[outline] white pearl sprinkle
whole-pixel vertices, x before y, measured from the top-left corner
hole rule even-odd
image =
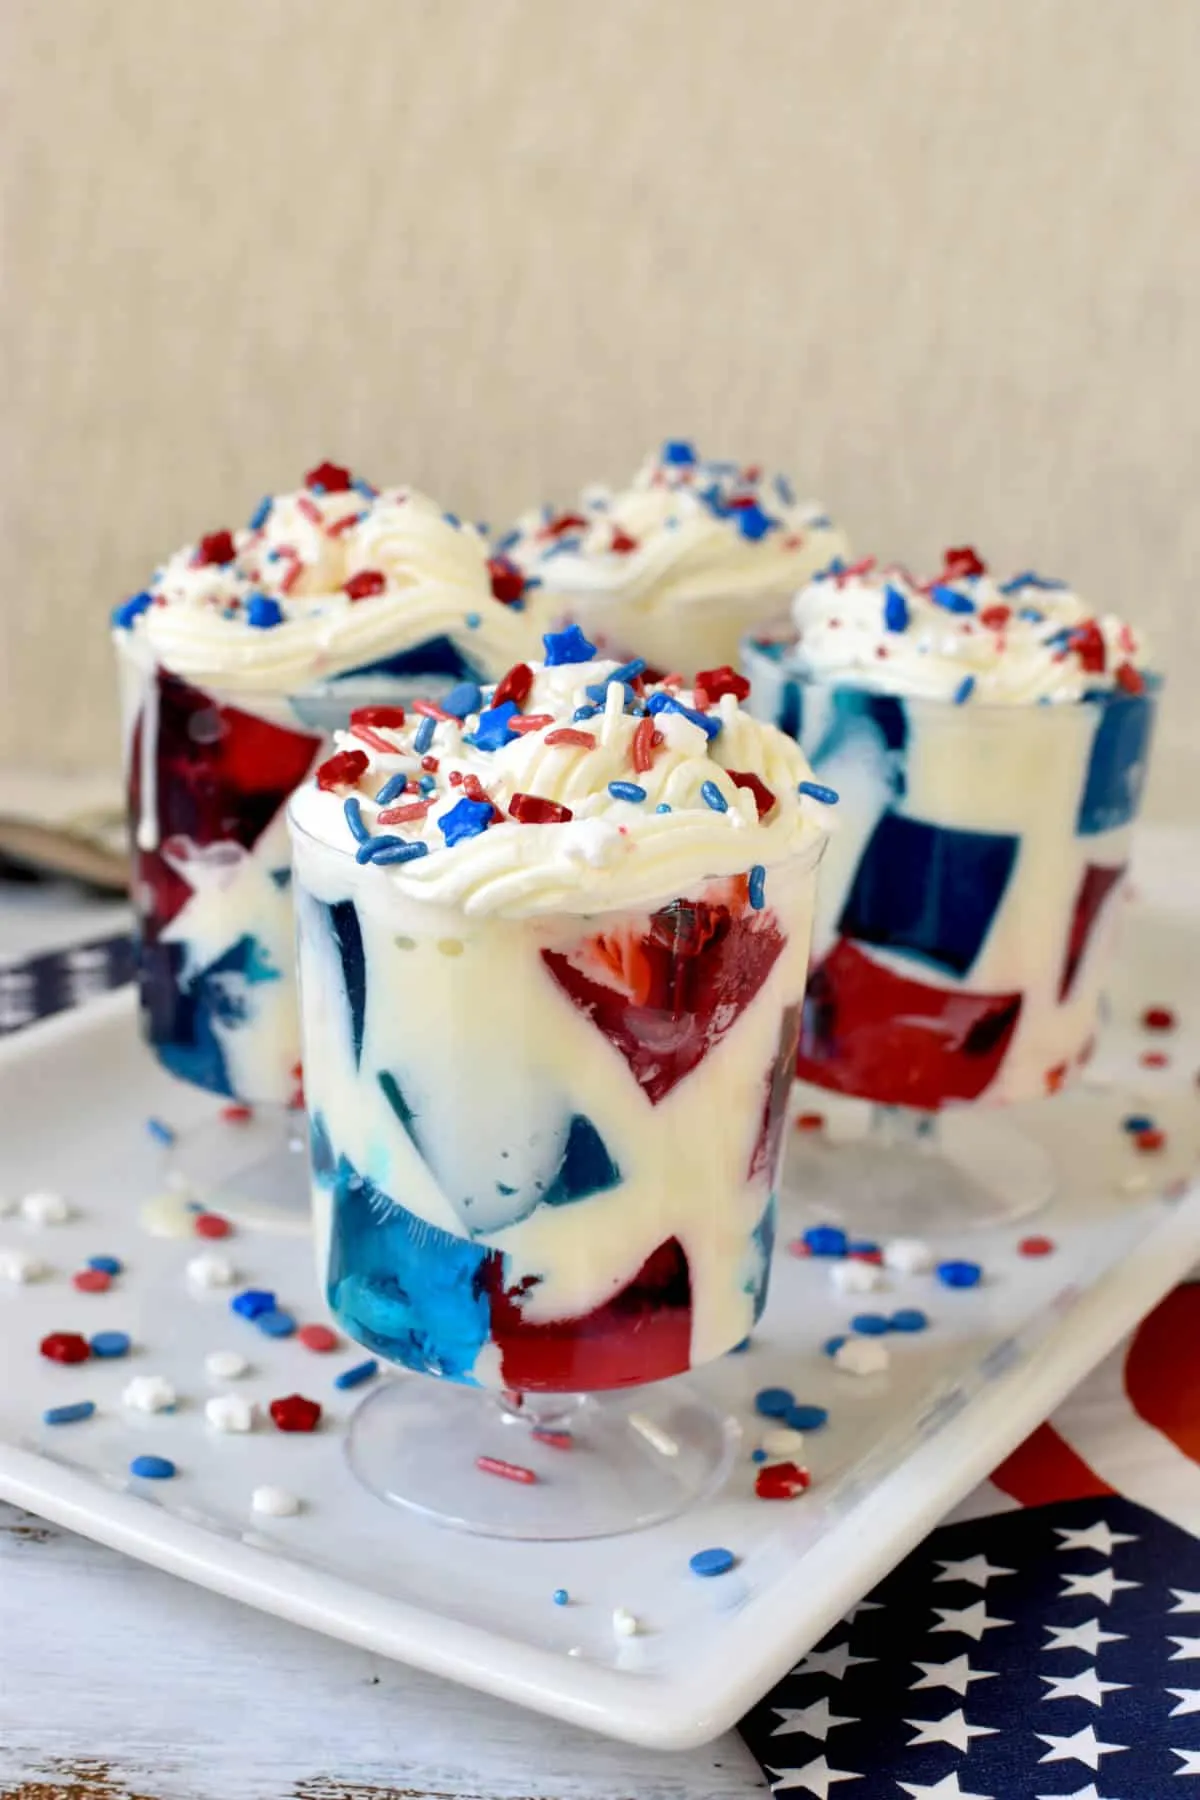
[[[784,1426],[770,1428],[763,1433],[760,1441],[761,1447],[772,1458],[791,1459],[801,1455],[805,1447],[805,1437],[803,1433],[793,1428]]]
[[[164,1378],[156,1375],[144,1375],[136,1377],[127,1384],[122,1394],[123,1404],[131,1408],[149,1413],[170,1410],[176,1405],[177,1399],[176,1389]]]
[[[612,1625],[615,1635],[627,1638],[637,1635],[639,1628],[639,1621],[629,1609],[619,1606],[613,1610]]]
[[[855,1336],[848,1339],[835,1353],[833,1360],[837,1369],[859,1376],[866,1376],[883,1372],[890,1366],[890,1353],[876,1338]]]
[[[843,1293],[866,1293],[877,1289],[885,1283],[883,1273],[877,1265],[861,1259],[847,1258],[833,1261],[830,1267],[831,1283],[836,1290]]]
[[[929,1272],[935,1265],[936,1258],[930,1246],[921,1240],[913,1238],[899,1238],[886,1242],[883,1249],[884,1265],[889,1268],[905,1274],[917,1274]]]
[[[208,1354],[205,1359],[205,1370],[212,1379],[220,1381],[239,1379],[247,1373],[249,1366],[248,1359],[239,1352],[219,1350]]]
[[[214,1252],[204,1252],[190,1259],[186,1266],[186,1276],[191,1285],[208,1289],[225,1287],[233,1284],[236,1274],[235,1268],[229,1258]]]
[[[45,1277],[49,1272],[48,1266],[39,1258],[23,1249],[0,1249],[0,1279],[20,1284],[35,1282]]]
[[[20,1202],[20,1212],[27,1221],[36,1225],[49,1226],[64,1224],[72,1217],[72,1210],[65,1198],[58,1193],[46,1191],[36,1191],[25,1195]]]
[[[273,1517],[285,1517],[294,1515],[300,1511],[301,1503],[298,1497],[286,1490],[275,1486],[266,1485],[253,1489],[251,1504],[253,1511]]]
[[[255,1422],[255,1409],[253,1403],[241,1395],[231,1394],[221,1394],[209,1398],[205,1405],[205,1416],[208,1424],[217,1430],[228,1433],[247,1433],[253,1429]]]

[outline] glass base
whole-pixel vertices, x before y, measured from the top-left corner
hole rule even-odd
[[[378,1498],[444,1526],[495,1537],[547,1541],[603,1537],[642,1528],[678,1514],[719,1487],[732,1468],[741,1432],[735,1421],[676,1381],[608,1395],[507,1396],[415,1375],[382,1385],[358,1410],[350,1425],[346,1453],[355,1476]],[[523,1473],[488,1472],[479,1461],[487,1459]]]
[[[878,1105],[867,1110],[865,1128],[856,1135],[791,1131],[779,1191],[786,1223],[834,1221],[861,1237],[932,1236],[995,1226],[1026,1218],[1049,1203],[1057,1182],[1049,1151],[995,1111],[966,1107],[933,1115]]]
[[[246,1118],[235,1122],[219,1117],[179,1134],[171,1150],[169,1173],[203,1207],[243,1225],[283,1232],[306,1232],[311,1224],[311,1197],[305,1113],[280,1106],[259,1106]]]

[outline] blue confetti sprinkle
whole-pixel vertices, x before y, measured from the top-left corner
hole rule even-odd
[[[372,500],[377,497],[379,490],[363,477],[353,479],[352,488],[365,498]]]
[[[86,1265],[89,1269],[116,1277],[122,1273],[123,1266],[120,1260],[114,1256],[106,1254],[89,1256]]]
[[[901,633],[907,628],[909,621],[909,610],[906,597],[902,591],[891,583],[885,587],[884,615],[885,628],[891,632]]]
[[[93,1416],[96,1410],[94,1402],[87,1400],[47,1408],[42,1414],[43,1422],[51,1426],[80,1422]]]
[[[763,1416],[770,1418],[781,1418],[796,1404],[795,1397],[791,1390],[783,1387],[770,1387],[760,1390],[755,1396],[755,1410]]]
[[[710,779],[701,784],[700,793],[702,797],[711,810],[720,813],[728,812],[728,802],[716,783]]]
[[[604,682],[588,685],[585,690],[591,700],[601,705],[606,701],[608,689],[613,685],[618,685],[623,689],[622,702],[625,708],[635,703],[636,697],[632,688],[628,683],[619,683],[616,676],[609,676]]]
[[[668,466],[691,466],[697,463],[697,454],[691,442],[686,440],[669,440],[664,443],[661,454],[661,461]]]
[[[376,796],[377,803],[381,806],[386,806],[405,793],[407,786],[407,776],[403,773],[397,773],[389,778]]]
[[[260,530],[266,523],[271,513],[273,506],[273,499],[270,495],[261,500],[248,520],[248,528],[252,531]]]
[[[490,801],[476,802],[464,796],[437,821],[448,847],[483,833],[491,820],[493,810]]]
[[[569,1595],[567,1590],[563,1588],[559,1588],[553,1591],[552,1599],[554,1604],[561,1607],[567,1605],[569,1600]]]
[[[976,685],[975,676],[967,675],[960,682],[955,690],[953,697],[954,703],[960,705],[966,702],[974,691]]]
[[[165,1147],[173,1145],[175,1141],[175,1131],[163,1121],[154,1117],[149,1117],[146,1122],[146,1128],[149,1135],[157,1142]]]
[[[834,556],[829,563],[813,577],[813,581],[820,581],[832,578],[845,572],[846,564],[843,558]]]
[[[811,1254],[817,1256],[842,1257],[847,1254],[848,1240],[846,1232],[840,1227],[826,1224],[809,1227],[803,1232],[802,1240]]]
[[[644,787],[632,782],[621,780],[615,780],[608,783],[608,792],[613,798],[634,803],[644,802],[647,797],[647,793]]]
[[[590,662],[596,657],[596,648],[586,637],[578,625],[570,624],[560,632],[544,634],[545,665],[551,667]]]
[[[255,593],[248,597],[245,607],[245,620],[249,626],[259,629],[269,629],[279,625],[284,619],[283,609],[278,601],[266,594]]]
[[[375,861],[389,849],[406,844],[406,840],[391,833],[370,838],[359,846],[355,854],[355,859],[358,864],[363,865]]]
[[[781,1417],[788,1426],[799,1431],[811,1431],[821,1429],[828,1421],[828,1410],[818,1405],[805,1403],[798,1403],[789,1407]]]
[[[153,604],[153,595],[148,591],[141,591],[114,609],[111,616],[112,623],[118,627],[129,628],[137,618]]]
[[[476,612],[468,612],[464,618],[464,623],[469,630],[476,630],[480,627],[482,622],[481,615]]]
[[[435,793],[437,784],[434,776],[430,773],[425,773],[419,778],[418,785],[420,793],[425,797],[429,797]]]
[[[445,521],[457,529],[461,529],[461,521],[458,515],[446,510],[443,515]]]
[[[887,1317],[877,1313],[862,1313],[853,1317],[850,1322],[852,1331],[861,1335],[877,1336],[886,1334],[890,1328]]]
[[[738,1354],[743,1353],[749,1349],[752,1339],[748,1336],[730,1348],[729,1354]]]
[[[693,1553],[689,1559],[689,1567],[694,1574],[703,1577],[714,1577],[726,1573],[735,1566],[736,1559],[733,1552],[723,1547],[712,1547]]]
[[[144,1454],[134,1457],[129,1465],[130,1473],[136,1477],[152,1480],[160,1480],[172,1478],[176,1473],[176,1465],[167,1458],[150,1454]]]
[[[256,1313],[253,1321],[258,1329],[266,1336],[280,1339],[292,1336],[296,1330],[296,1321],[290,1314],[280,1308],[272,1308]]]
[[[413,749],[416,754],[423,755],[428,752],[433,739],[437,721],[432,716],[428,715],[422,718],[413,738]]]
[[[824,1354],[830,1357],[834,1357],[847,1341],[846,1335],[833,1335],[823,1342],[822,1349]]]
[[[976,609],[974,601],[954,588],[943,584],[935,584],[930,591],[930,599],[938,606],[954,614],[964,615],[974,613]]]
[[[397,865],[420,859],[428,854],[429,846],[424,842],[419,840],[414,842],[402,842],[390,843],[382,850],[377,852],[371,859],[373,866],[390,865]]]
[[[361,844],[365,844],[369,841],[371,834],[362,817],[360,799],[352,794],[344,800],[343,809],[346,820],[352,835]]]
[[[891,1330],[902,1332],[919,1332],[927,1328],[929,1323],[927,1315],[919,1309],[909,1308],[896,1311],[889,1318],[888,1323]]]
[[[847,1254],[851,1256],[867,1257],[877,1254],[880,1250],[880,1245],[872,1240],[853,1240],[847,1243]]]
[[[574,723],[595,717],[599,709],[594,704],[583,704],[572,714]]]
[[[89,1346],[93,1355],[103,1358],[118,1358],[128,1354],[131,1347],[131,1339],[125,1332],[116,1330],[97,1332],[89,1339]]]
[[[786,476],[781,473],[775,476],[774,485],[777,496],[783,504],[790,507],[795,505],[796,501],[795,491]]]
[[[341,1391],[352,1389],[372,1379],[378,1374],[379,1364],[376,1359],[371,1358],[340,1372],[335,1376],[333,1385]]]
[[[473,681],[465,681],[456,685],[440,701],[442,709],[457,718],[462,719],[469,714],[480,710],[482,703],[482,695],[480,687]]]
[[[655,810],[656,814],[669,814],[672,810],[669,804],[665,802],[661,802],[656,805]]]
[[[511,721],[520,711],[514,701],[506,700],[496,707],[487,709],[480,714],[478,724],[469,741],[482,751],[493,752],[502,748],[519,734],[511,728]]]
[[[805,780],[799,783],[797,790],[799,795],[809,797],[823,804],[830,805],[838,803],[839,795],[837,791],[823,784]]]
[[[972,1287],[979,1284],[983,1272],[980,1264],[967,1260],[947,1260],[938,1264],[936,1270],[937,1277],[946,1287]]]
[[[669,710],[679,712],[692,723],[702,729],[710,740],[716,737],[722,729],[722,721],[714,715],[702,713],[686,706],[673,695],[657,691],[647,702],[647,711],[654,715]]]
[[[608,678],[609,681],[617,681],[627,685],[644,672],[647,666],[645,660],[639,657],[635,657],[613,671]]]
[[[768,1460],[768,1454],[766,1450],[761,1448],[756,1448],[751,1452],[750,1459],[753,1463],[759,1464],[764,1463]]]
[[[1024,607],[1018,610],[1017,616],[1020,620],[1033,623],[1041,623],[1045,621],[1045,615],[1040,609],[1033,607]],[[1002,592],[1011,590],[1001,588]]]
[[[1007,582],[1000,585],[1000,592],[1007,594],[1014,593],[1025,587],[1030,587],[1046,591],[1062,590],[1067,584],[1060,579],[1043,577],[1033,570],[1028,570],[1015,576]]]
[[[231,1310],[240,1316],[249,1320],[256,1320],[262,1314],[276,1309],[276,1296],[272,1291],[249,1289],[241,1292],[233,1297],[230,1302]]]
[[[1126,1133],[1136,1134],[1155,1129],[1155,1121],[1150,1115],[1142,1114],[1132,1114],[1125,1117],[1122,1121],[1122,1128]]]
[[[752,910],[760,910],[764,907],[765,898],[766,868],[759,863],[750,869],[748,884],[748,896]]]
[[[503,553],[517,546],[521,540],[521,532],[514,528],[508,532],[496,542],[494,547],[497,553]]]
[[[748,506],[740,506],[733,510],[733,517],[743,537],[750,541],[759,541],[772,529],[777,528],[778,522],[770,517],[756,502]]]

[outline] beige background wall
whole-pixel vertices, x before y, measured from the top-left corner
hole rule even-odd
[[[1200,656],[1200,606],[1193,585],[1200,379],[1200,9],[1195,0],[277,0],[7,0],[1,100],[4,174],[0,520],[8,578],[0,603],[0,760],[93,765],[116,746],[105,616],[175,542],[234,519],[324,454],[350,460],[375,479],[412,479],[466,514],[493,519],[594,476],[620,477],[662,435],[692,433],[709,452],[778,461],[849,523],[859,544],[924,561],[945,541],[973,540],[996,561],[1070,573],[1104,606],[1123,607],[1158,633],[1177,685],[1165,736],[1179,795],[1200,728],[1181,673]]]

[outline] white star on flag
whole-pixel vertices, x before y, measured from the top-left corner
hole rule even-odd
[[[1108,1642],[1123,1641],[1127,1635],[1102,1630],[1098,1618],[1094,1618],[1072,1627],[1044,1626],[1054,1640],[1044,1647],[1043,1654],[1061,1650],[1080,1649],[1093,1656],[1097,1654],[1102,1643]]]
[[[909,1740],[909,1747],[925,1744],[946,1743],[961,1751],[968,1751],[972,1738],[982,1735],[996,1735],[996,1728],[983,1727],[969,1724],[961,1708],[950,1712],[937,1722],[907,1719],[903,1723],[915,1729],[916,1735]]]
[[[966,1608],[960,1609],[949,1609],[933,1608],[940,1622],[930,1628],[933,1633],[944,1632],[957,1632],[979,1641],[986,1630],[1011,1625],[1012,1621],[987,1615],[985,1601],[981,1600]]]
[[[1200,1689],[1167,1689],[1168,1693],[1178,1699],[1180,1703],[1172,1709],[1169,1716],[1173,1717],[1200,1712]]]
[[[958,1657],[939,1663],[914,1662],[914,1666],[923,1671],[921,1677],[909,1685],[913,1689],[945,1687],[965,1697],[969,1682],[995,1678],[995,1672],[971,1670],[967,1654],[963,1653]]]
[[[854,1656],[850,1652],[848,1644],[841,1644],[824,1651],[811,1650],[792,1671],[792,1675],[821,1674],[828,1675],[839,1682],[849,1667],[873,1662],[878,1659]]]
[[[1035,1800],[1106,1800],[1099,1793],[1094,1783],[1088,1783],[1086,1787],[1077,1790],[1071,1795],[1047,1795],[1037,1796]]]
[[[1106,1556],[1111,1556],[1113,1549],[1119,1544],[1137,1542],[1136,1536],[1112,1531],[1106,1521],[1100,1521],[1084,1529],[1055,1528],[1055,1533],[1063,1540],[1058,1547],[1059,1551],[1093,1549]]]
[[[952,1772],[933,1785],[899,1782],[899,1786],[911,1800],[994,1800],[993,1796],[965,1791],[959,1784],[957,1772]]]
[[[1039,1679],[1051,1685],[1052,1691],[1040,1696],[1043,1701],[1080,1698],[1097,1707],[1102,1707],[1104,1693],[1125,1688],[1130,1684],[1105,1681],[1099,1679],[1093,1666],[1071,1676],[1062,1677],[1039,1674]]]
[[[1111,1605],[1114,1594],[1118,1591],[1139,1587],[1140,1583],[1117,1578],[1110,1566],[1090,1574],[1080,1573],[1063,1573],[1064,1584],[1060,1592],[1060,1598],[1089,1596],[1098,1599],[1102,1604]]]
[[[830,1786],[835,1783],[862,1778],[855,1773],[832,1769],[823,1754],[800,1769],[777,1770],[768,1767],[767,1772],[771,1779],[773,1793],[802,1789],[822,1800],[828,1800]]]
[[[871,1610],[883,1610],[883,1603],[865,1599],[857,1603],[844,1615],[842,1623],[849,1626],[856,1620],[860,1613]]]
[[[934,1577],[935,1582],[961,1581],[985,1588],[990,1579],[1013,1574],[1014,1570],[996,1565],[991,1565],[985,1554],[978,1554],[973,1557],[959,1561],[938,1561],[942,1572]]]
[[[1039,1760],[1040,1764],[1066,1760],[1077,1760],[1096,1771],[1103,1755],[1127,1750],[1128,1746],[1105,1743],[1098,1740],[1093,1727],[1089,1725],[1074,1734],[1062,1737],[1038,1732],[1034,1735],[1051,1747]]]
[[[830,1730],[840,1725],[857,1723],[858,1719],[831,1714],[828,1698],[824,1698],[806,1708],[775,1708],[782,1722],[773,1729],[771,1736],[803,1732],[824,1742]]]
[[[1172,1588],[1170,1591],[1175,1598],[1176,1604],[1168,1609],[1171,1613],[1200,1613],[1200,1591],[1179,1590]]]
[[[1175,1771],[1175,1777],[1187,1775],[1200,1775],[1200,1750],[1188,1750],[1172,1749],[1171,1753],[1181,1759],[1183,1766]]]
[[[1179,1647],[1170,1656],[1169,1661],[1200,1659],[1200,1638],[1194,1637],[1181,1637],[1171,1636],[1168,1641]]]

